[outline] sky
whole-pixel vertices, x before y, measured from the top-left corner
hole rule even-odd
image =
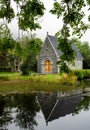
[[[51,14],[48,12],[52,9],[54,0],[42,0],[46,9],[45,12],[44,16],[39,20],[40,24],[42,28],[43,29],[38,29],[34,32],[32,33],[36,33],[36,36],[42,39],[43,40],[44,40],[47,34],[48,31],[49,35],[55,35],[55,33],[59,31],[62,27],[63,23],[62,24],[62,19],[57,19],[57,16]],[[18,30],[17,21],[15,18],[9,26],[9,29],[10,27],[12,33],[13,33],[14,38],[17,39],[18,37]],[[90,39],[90,30],[88,30],[83,36],[81,39],[81,41],[88,41],[89,43]],[[16,7],[14,3],[12,1],[12,4],[16,10]]]

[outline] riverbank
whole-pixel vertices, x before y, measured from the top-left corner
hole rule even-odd
[[[70,91],[74,89],[83,88],[88,87],[88,89],[90,85],[90,81],[78,81],[76,76],[71,74],[67,75],[69,74],[61,74],[63,75],[57,74],[46,74],[46,75],[44,74],[40,75],[42,74],[38,74],[32,73],[31,75],[27,76],[23,76],[19,73],[11,73],[3,72],[5,73],[0,73],[0,93],[11,93],[11,92],[15,93],[19,92],[22,93],[22,92],[26,93],[34,91],[50,91],[48,92],[53,91]]]
[[[17,92],[23,92],[27,93],[33,91],[56,91],[60,90],[62,91],[66,91],[78,88],[79,86],[77,82],[77,77],[72,75],[62,74],[64,75],[54,74],[43,75],[32,73],[31,75],[27,76],[23,76],[19,73],[0,73],[0,93]]]

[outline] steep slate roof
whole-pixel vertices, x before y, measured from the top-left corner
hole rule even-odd
[[[58,57],[60,57],[62,53],[59,49],[58,51],[58,43],[59,45],[57,38],[55,36],[47,35],[47,37],[54,48],[56,53],[57,53]],[[76,59],[82,59],[83,61],[83,58],[81,54],[73,42],[72,47],[73,49],[76,53]]]
[[[54,36],[47,35],[47,37],[48,37],[50,42],[53,46],[58,56],[61,56],[62,52],[59,50],[58,49],[58,43],[59,45],[57,38]]]

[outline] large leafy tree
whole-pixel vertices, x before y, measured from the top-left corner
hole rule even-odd
[[[43,3],[39,1],[41,0],[13,0],[17,5],[18,9],[16,13],[14,10],[14,9],[11,4],[11,0],[0,0],[0,18],[2,19],[6,19],[8,23],[12,21],[11,20],[15,17],[15,13],[18,18],[18,24],[20,29],[25,30],[29,29],[30,30],[36,30],[37,28],[41,28],[40,25],[37,20],[42,16],[43,16],[44,12],[44,8],[45,10]]]
[[[32,69],[36,70],[36,68],[35,65],[36,67],[37,56],[41,48],[42,44],[42,40],[38,38],[33,37],[35,38],[29,37],[31,38],[27,37],[23,37],[20,42],[22,49],[22,59],[24,64],[28,65],[29,69],[32,70]]]
[[[15,41],[13,39],[9,29],[8,29],[7,25],[3,24],[1,24],[0,27],[0,67],[5,67],[5,68],[9,65],[9,61],[8,61],[10,54],[11,56],[12,50],[13,50],[15,45]]]
[[[11,21],[14,17],[15,16],[13,8],[11,6],[11,0],[0,0],[0,17],[1,19],[5,19],[9,22],[11,22]]]
[[[12,7],[11,0],[0,0],[0,19],[1,19],[5,20],[6,24],[11,22],[14,17],[17,17],[18,21],[19,30],[20,29],[25,31],[29,30],[28,31],[36,30],[38,28],[40,29],[41,27],[38,21],[38,19],[42,16],[43,16],[45,8],[44,7],[43,3],[39,0],[12,0],[16,3],[17,7],[17,11],[15,13],[14,7]],[[17,69],[19,68],[19,63],[22,61],[23,57],[30,57],[28,58],[27,58],[26,62],[28,63],[28,59],[31,59],[33,58],[33,60],[31,60],[31,65],[34,61],[35,63],[35,55],[37,54],[37,50],[36,50],[34,55],[32,47],[28,46],[31,50],[29,52],[28,50],[28,47],[27,49],[26,51],[24,47],[23,49],[22,47],[20,41],[16,43],[13,53],[13,56],[11,53],[10,58],[11,63],[14,68],[11,70],[15,71],[16,70],[14,66],[17,66],[13,64],[15,63],[18,62]],[[37,44],[36,41],[39,42],[39,39],[33,39],[35,40],[31,39],[33,40],[29,43],[32,43],[33,48],[36,49]],[[5,46],[6,43],[8,43],[7,36],[7,34],[3,42]],[[25,53],[28,52],[30,53],[29,54]],[[5,51],[4,47],[3,50],[4,51]],[[5,40],[6,38],[6,42]],[[8,45],[10,44],[6,44]],[[23,50],[22,52],[22,48]],[[10,39],[9,40],[10,42]]]
[[[18,22],[20,29],[25,30],[30,29],[32,32],[32,30],[36,30],[38,27],[40,30],[41,27],[37,20],[42,16],[43,16],[44,12],[44,8],[45,10],[43,3],[42,3],[38,0],[28,0],[24,1],[22,0],[22,4],[20,5],[19,1],[18,3],[20,8],[20,12],[18,13],[19,21]]]
[[[72,35],[76,35],[80,38],[87,29],[89,26],[89,25],[84,23],[83,19],[85,15],[84,10],[83,12],[83,7],[87,6],[86,5],[86,0],[61,0],[58,2],[54,2],[54,6],[52,10],[50,12],[55,15],[57,15],[57,18],[60,18],[61,17],[63,21],[63,26],[61,30],[56,33],[58,34],[56,34],[58,38],[59,44],[59,48],[62,52],[62,56],[60,57],[61,61],[60,59],[61,67],[62,71],[66,71],[68,72],[68,68],[67,64],[71,64],[75,57],[75,54],[72,48],[72,42],[69,40]],[[87,0],[88,2],[90,1],[88,0]],[[65,69],[66,67],[67,69]]]

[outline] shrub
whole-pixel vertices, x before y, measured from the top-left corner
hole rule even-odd
[[[90,78],[90,70],[88,69],[86,70],[84,70],[84,79]]]
[[[20,69],[22,73],[22,75],[29,75],[29,65],[28,65],[24,63],[23,63],[20,68]]]
[[[80,80],[90,78],[90,70],[76,70],[72,71],[74,75],[76,75],[79,81]]]
[[[69,74],[70,70],[66,63],[61,61],[59,61],[60,65],[60,73],[65,73]]]
[[[75,69],[74,74],[77,76],[78,80],[82,80],[84,76],[84,74],[82,70],[76,70]]]

